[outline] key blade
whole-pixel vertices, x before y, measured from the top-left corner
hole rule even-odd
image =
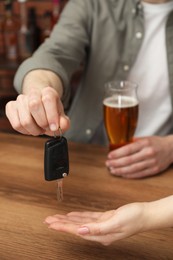
[[[64,180],[61,179],[57,180],[57,200],[58,202],[62,202],[63,200],[63,181]]]

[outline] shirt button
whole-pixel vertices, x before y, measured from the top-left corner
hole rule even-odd
[[[143,38],[142,37],[142,33],[141,32],[137,32],[136,34],[136,38],[139,39]]]
[[[134,8],[131,10],[132,14],[136,14],[136,9]]]
[[[129,65],[124,65],[123,69],[125,70],[123,71],[129,71]]]
[[[86,129],[86,135],[89,135],[87,136],[91,135],[92,132],[91,129]]]
[[[142,4],[139,3],[137,7],[138,7],[139,10],[143,9],[142,8]]]

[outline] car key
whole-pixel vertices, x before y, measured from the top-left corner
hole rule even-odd
[[[56,180],[57,180],[57,197],[58,201],[62,201],[63,199],[63,178],[67,176],[69,173],[69,161],[68,150],[68,146],[66,138],[62,136],[52,138],[45,143],[44,164],[44,170],[45,180],[49,181]]]

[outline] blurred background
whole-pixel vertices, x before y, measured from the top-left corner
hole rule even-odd
[[[13,86],[13,81],[14,75],[18,67],[23,60],[32,55],[35,50],[50,34],[53,27],[58,21],[60,15],[62,11],[68,0],[0,0],[0,131],[13,132],[13,131],[5,115],[5,107],[6,103],[10,100],[16,99],[17,94]]]

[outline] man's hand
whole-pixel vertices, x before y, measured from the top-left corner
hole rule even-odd
[[[7,103],[6,108],[6,114],[13,128],[17,131],[23,134],[37,136],[42,134],[51,135],[56,131],[58,135],[58,131],[60,126],[63,132],[69,128],[70,124],[69,118],[65,115],[63,107],[59,95],[55,89],[51,87],[46,87],[42,89],[31,89],[29,93],[19,95],[15,101],[11,101]]]
[[[137,178],[141,178],[150,176],[155,175],[165,170],[173,161],[173,136],[169,136],[163,137],[154,136],[143,138],[135,139],[133,143],[129,144],[118,149],[112,151],[108,154],[108,158],[106,162],[106,165],[112,175],[119,176],[130,179]]]

